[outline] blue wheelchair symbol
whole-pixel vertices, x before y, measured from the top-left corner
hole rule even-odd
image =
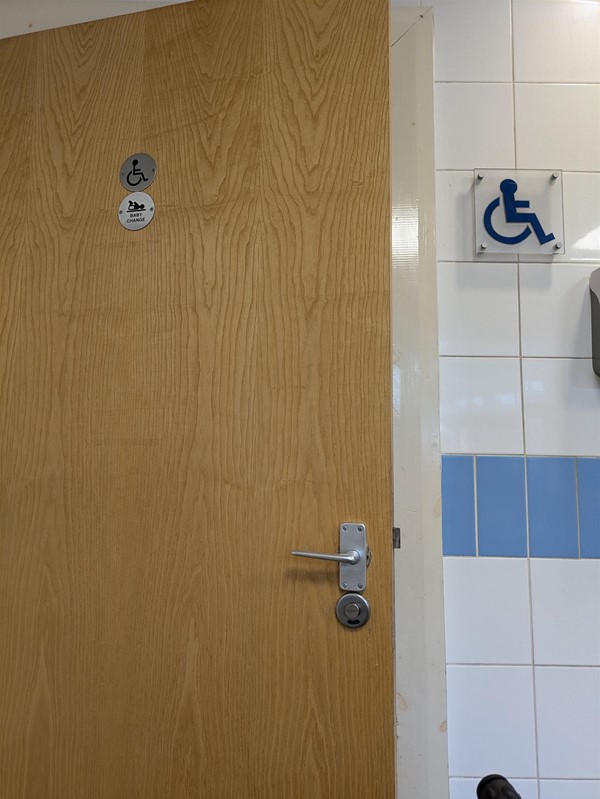
[[[545,244],[555,239],[555,236],[551,233],[546,234],[536,214],[531,212],[521,212],[517,209],[530,208],[530,201],[524,200],[517,200],[515,196],[518,188],[517,183],[511,179],[506,179],[501,182],[500,187],[504,208],[505,221],[510,224],[525,224],[525,228],[516,236],[504,236],[495,230],[492,223],[492,217],[496,209],[500,206],[501,197],[494,199],[487,207],[484,213],[483,222],[486,231],[492,238],[501,243],[509,245],[519,244],[530,236],[533,230],[540,244]]]

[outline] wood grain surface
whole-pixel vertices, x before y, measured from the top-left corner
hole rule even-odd
[[[394,787],[390,444],[388,63],[387,0],[199,0],[179,6],[0,41],[0,694],[0,799],[393,799]],[[335,551],[340,521],[365,521],[374,555],[367,593],[374,612],[366,628],[351,633],[335,622],[334,608],[339,595],[336,566],[291,559],[291,548]],[[149,228],[135,234],[118,225],[119,169],[126,157],[141,150],[151,154],[159,164],[151,193],[157,212]]]

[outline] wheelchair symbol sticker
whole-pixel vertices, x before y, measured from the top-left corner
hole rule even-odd
[[[476,241],[478,253],[491,253],[510,252],[538,254],[563,252],[562,176],[560,172],[548,172],[539,170],[525,171],[475,170]]]
[[[130,192],[134,192],[141,191],[148,187],[154,180],[156,176],[156,163],[152,157],[145,153],[138,153],[129,157],[122,166],[120,172],[120,180],[123,187]]]
[[[510,245],[517,244],[523,241],[533,232],[537,237],[540,244],[544,244],[556,238],[552,233],[545,233],[539,220],[537,214],[529,212],[521,213],[519,209],[530,208],[530,200],[517,200],[515,196],[519,186],[513,179],[506,179],[501,182],[500,187],[505,220],[507,224],[525,225],[524,229],[518,234],[513,236],[505,236],[497,232],[493,226],[492,219],[493,212],[501,205],[501,199],[497,198],[488,205],[484,214],[484,226],[489,235],[497,241]]]

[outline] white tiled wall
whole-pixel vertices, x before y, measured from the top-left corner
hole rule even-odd
[[[444,452],[457,452],[600,455],[600,387],[590,368],[589,304],[586,278],[600,263],[600,3],[565,0],[480,0],[476,2],[441,0],[433,5],[436,22],[436,128],[440,341],[440,352],[449,362],[442,368],[442,444]],[[502,272],[499,264],[474,254],[472,172],[475,167],[564,169],[566,252],[551,263],[521,263]],[[492,366],[491,357],[526,357],[527,361],[502,362]],[[525,440],[517,431],[524,427]],[[495,419],[492,431],[488,417]]]
[[[433,0],[435,35],[438,294],[442,449],[445,454],[567,456],[600,457],[600,380],[592,373],[588,277],[600,264],[600,1],[590,0]],[[600,560],[446,557],[445,568],[450,799],[474,799],[477,780],[489,772],[505,772],[525,799],[600,799]],[[565,232],[565,254],[551,258],[476,255],[474,243],[473,172],[475,168],[563,169]]]
[[[547,797],[574,799],[566,786],[564,794],[553,793],[552,780],[586,780],[581,797],[600,798],[600,561],[505,558],[445,558],[446,626],[448,673],[448,714],[451,781],[479,777],[489,772],[503,772],[512,778],[547,779]]]

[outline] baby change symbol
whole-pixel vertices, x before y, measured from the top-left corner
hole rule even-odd
[[[123,187],[129,191],[141,191],[148,187],[153,181],[156,175],[156,163],[152,157],[145,153],[136,153],[128,158],[123,164],[120,171],[120,180]]]
[[[489,236],[498,242],[508,245],[516,245],[521,243],[533,233],[541,246],[555,239],[554,233],[550,232],[546,233],[536,213],[530,209],[531,204],[530,200],[517,199],[518,184],[513,179],[504,179],[500,184],[501,197],[497,197],[489,203],[484,212],[483,221],[484,227]],[[504,235],[495,229],[493,220],[494,214],[501,206],[504,213],[504,220],[508,226],[515,226],[515,235]],[[517,233],[517,225],[520,228]]]

